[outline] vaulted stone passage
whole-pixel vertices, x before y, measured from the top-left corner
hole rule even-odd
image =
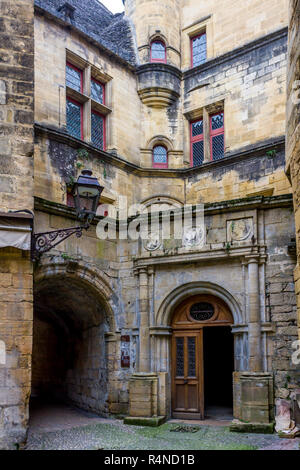
[[[32,388],[31,403],[43,401],[51,402],[58,401],[73,404],[81,408],[103,415],[107,414],[107,373],[106,362],[105,333],[108,329],[104,303],[89,286],[77,280],[61,277],[42,281],[36,286],[36,292],[34,310],[33,345],[32,374]]]

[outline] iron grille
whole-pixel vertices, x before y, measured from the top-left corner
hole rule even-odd
[[[70,135],[79,139],[81,139],[81,106],[71,101],[67,100],[67,131]]]
[[[179,337],[177,338],[176,339],[176,376],[183,377],[184,375],[184,339],[183,337]]]
[[[193,122],[192,125],[192,137],[193,137],[204,134],[203,133],[203,120],[198,120],[200,121]]]
[[[196,338],[194,337],[188,337],[188,376],[191,377],[195,377],[196,375],[196,360],[195,356],[196,352],[196,341],[195,343]]]
[[[92,113],[91,118],[91,140],[92,144],[98,148],[103,150],[104,148],[104,118],[96,113]]]
[[[197,321],[206,321],[212,318],[214,314],[214,307],[212,304],[205,302],[198,302],[200,303],[193,304],[190,309],[190,314],[193,319]]]
[[[165,47],[163,43],[156,41],[157,42],[153,42],[151,46],[151,58],[155,60],[164,60],[165,58]]]
[[[224,114],[222,113],[215,115],[211,117],[211,122],[212,130],[216,130],[222,128],[223,128],[224,124]]]
[[[161,146],[155,146],[153,150],[153,160],[154,164],[166,164],[167,162],[167,151],[165,147]]]
[[[218,160],[224,158],[224,134],[219,134],[221,135],[213,136],[212,139],[212,156],[213,160]]]
[[[81,92],[81,72],[72,67],[68,65],[66,67],[66,85],[71,88],[77,91]]]
[[[203,141],[199,141],[192,144],[193,152],[193,166],[198,166],[202,164],[204,160],[204,146]]]
[[[92,99],[98,102],[103,104],[104,102],[104,92],[103,85],[93,80],[91,82],[91,95]]]
[[[202,35],[197,37],[192,40],[192,44],[193,62],[193,66],[197,66],[205,62],[206,62],[207,55],[206,46],[206,34],[202,34]]]

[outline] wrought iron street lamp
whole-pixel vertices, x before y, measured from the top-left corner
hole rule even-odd
[[[73,187],[73,195],[75,203],[76,215],[77,219],[81,222],[81,226],[41,233],[32,234],[32,256],[33,260],[39,259],[40,255],[50,250],[57,245],[75,233],[77,237],[81,237],[83,229],[87,230],[95,217],[100,197],[104,187],[100,185],[96,177],[92,176],[92,171],[85,169],[78,178]]]

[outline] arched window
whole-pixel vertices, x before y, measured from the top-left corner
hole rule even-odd
[[[161,145],[156,145],[153,149],[153,167],[156,168],[168,168],[168,153],[166,147]]]
[[[150,60],[151,62],[155,62],[166,63],[166,47],[163,41],[159,40],[155,40],[151,42],[150,51]]]

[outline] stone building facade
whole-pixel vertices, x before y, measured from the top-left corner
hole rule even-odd
[[[0,248],[2,301],[0,339],[5,347],[6,362],[1,365],[0,434],[5,446],[26,439],[29,400],[62,400],[104,416],[124,416],[130,423],[158,423],[171,416],[201,419],[213,410],[233,407],[234,430],[246,425],[268,430],[273,427],[275,398],[290,399],[299,387],[299,366],[292,362],[293,343],[297,338],[297,312],[294,279],[295,266],[293,190],[286,172],[285,138],[287,89],[288,1],[282,0],[245,1],[243,7],[227,0],[200,2],[173,0],[156,1],[125,0],[125,13],[114,15],[97,1],[36,0],[34,6],[30,0],[16,3],[26,39],[15,36],[14,47],[24,48],[8,58],[17,62],[4,64],[12,73],[0,85],[2,90],[15,86],[20,88],[0,106],[9,123],[13,114],[19,125],[6,127],[22,137],[22,146],[7,130],[0,157],[9,164],[1,166],[1,210],[34,210],[34,233],[72,227],[76,223],[71,188],[84,165],[90,167],[104,189],[94,224],[81,238],[71,237],[31,263],[28,250],[9,247]],[[134,211],[124,216],[124,197],[129,208],[135,205],[146,212],[161,203],[165,207],[158,221],[158,232],[165,215],[172,211],[171,235],[148,240],[119,238],[120,228],[130,222],[135,232],[138,225]],[[186,206],[194,206],[191,225],[179,237],[175,230],[175,216],[181,217]],[[13,35],[13,4],[5,2],[4,36]],[[106,239],[99,238],[99,224],[108,222],[110,233]],[[29,76],[21,82],[17,75],[21,66]],[[34,90],[35,109],[33,127],[32,94]],[[198,210],[202,215],[202,227],[197,225]],[[34,131],[34,170],[31,162]],[[21,223],[29,227],[29,213]],[[111,236],[117,219],[116,236]],[[32,272],[34,304],[32,308]]]
[[[290,1],[289,14],[289,48],[288,79],[287,85],[288,89],[287,114],[287,141],[286,164],[287,171],[293,188],[296,225],[297,261],[297,265],[295,271],[295,281],[298,310],[298,317],[299,339],[300,337],[300,281],[299,260],[300,232],[299,226],[300,222],[299,217],[299,169],[300,149],[299,145],[300,139],[299,135],[300,129],[300,36],[300,1]]]

